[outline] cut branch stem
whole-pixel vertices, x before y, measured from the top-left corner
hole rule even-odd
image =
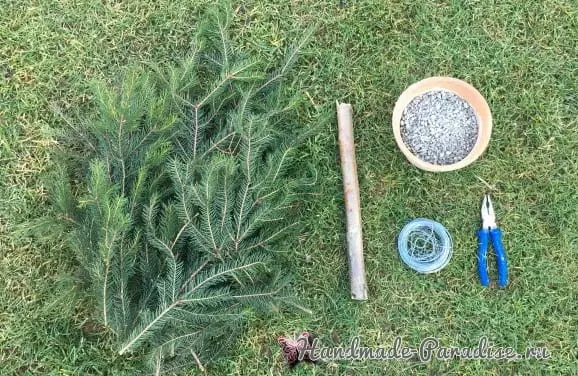
[[[343,178],[344,196],[347,224],[347,241],[350,279],[351,297],[355,300],[367,300],[367,289],[365,275],[363,252],[362,229],[359,187],[358,182],[353,131],[352,112],[352,105],[337,102],[337,113],[341,167]]]

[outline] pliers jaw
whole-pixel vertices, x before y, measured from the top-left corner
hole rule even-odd
[[[482,224],[482,228],[487,230],[497,228],[495,214],[491,200],[489,194],[485,194],[483,200],[481,210]]]

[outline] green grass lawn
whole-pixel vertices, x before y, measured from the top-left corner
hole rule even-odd
[[[370,300],[364,303],[350,301],[345,254],[345,229],[335,121],[328,123],[303,151],[303,159],[318,169],[317,193],[301,212],[307,230],[284,250],[293,261],[297,289],[304,305],[314,313],[284,312],[266,322],[256,321],[230,355],[208,369],[209,374],[274,375],[286,372],[275,337],[310,329],[324,345],[346,344],[357,334],[366,346],[391,345],[397,335],[409,346],[417,346],[420,340],[432,335],[448,346],[474,346],[484,334],[497,346],[510,346],[520,352],[530,345],[547,346],[553,357],[547,361],[379,361],[327,363],[317,366],[299,365],[294,375],[463,374],[578,374],[578,48],[578,5],[572,0],[442,1],[349,1],[344,9],[336,1],[235,1],[235,39],[248,51],[273,59],[310,24],[318,23],[317,31],[298,67],[299,88],[315,107],[332,109],[337,98],[354,106],[366,263]],[[91,106],[90,80],[115,80],[128,66],[148,61],[169,62],[187,54],[199,12],[209,1],[143,1],[4,0],[0,12],[0,257],[0,374],[115,374],[134,374],[133,361],[118,357],[94,319],[92,308],[82,294],[71,255],[59,242],[22,232],[23,223],[50,212],[41,174],[51,167],[50,150],[65,121],[57,112],[82,115]],[[449,75],[471,82],[487,99],[494,117],[494,130],[489,148],[477,163],[461,171],[441,174],[425,173],[409,165],[395,145],[389,120],[396,98],[409,84],[431,75]],[[454,238],[454,255],[450,264],[439,274],[423,276],[404,268],[397,255],[394,238],[405,222],[416,217],[430,217],[444,223]],[[475,270],[476,230],[480,225],[479,204],[486,187],[490,184],[510,263],[510,283],[507,289],[481,288]],[[310,121],[310,110],[302,110],[302,122]]]

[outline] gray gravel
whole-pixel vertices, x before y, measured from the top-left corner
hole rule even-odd
[[[433,90],[415,98],[408,104],[402,115],[400,130],[403,141],[414,154],[424,161],[438,165],[447,165],[455,163],[465,158],[473,148],[476,142],[478,133],[478,122],[473,108],[464,100],[453,92],[445,90]]]

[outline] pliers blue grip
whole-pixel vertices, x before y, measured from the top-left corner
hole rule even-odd
[[[496,254],[498,277],[498,285],[501,287],[506,286],[508,278],[508,269],[505,251],[501,240],[502,234],[501,230],[498,228],[491,229],[481,229],[477,232],[478,240],[478,251],[477,255],[478,263],[478,273],[482,286],[489,286],[489,278],[487,268],[487,253],[490,238]]]
[[[495,215],[489,195],[485,194],[481,212],[483,224],[482,228],[477,232],[478,240],[478,250],[477,254],[478,268],[478,275],[483,286],[489,286],[489,279],[487,267],[487,255],[490,239],[496,255],[498,278],[498,284],[501,288],[507,285],[508,277],[508,267],[506,255],[502,242],[502,232],[497,226],[495,220]]]

